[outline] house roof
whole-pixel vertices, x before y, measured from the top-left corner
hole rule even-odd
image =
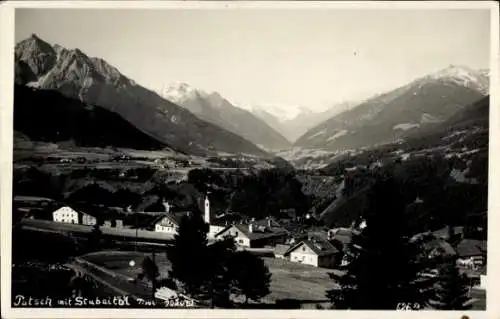
[[[319,238],[322,240],[328,241],[328,233],[324,231],[309,231],[307,234],[308,237],[312,237]]]
[[[482,255],[482,251],[486,251],[487,247],[486,245],[486,241],[482,240],[468,239],[463,239],[463,240],[459,242],[456,248],[458,255],[461,257],[477,256]]]
[[[350,243],[352,239],[352,236],[342,235],[335,235],[332,240],[336,240],[340,242],[345,245]]]
[[[285,253],[292,247],[289,245],[277,244],[275,247],[274,254],[279,255],[285,255]]]
[[[153,218],[151,223],[155,225],[162,221],[166,216],[172,223],[173,223],[178,226],[180,223],[182,218],[191,214],[191,212],[189,211],[184,211],[180,212],[170,213],[165,213],[161,215],[156,216]]]
[[[337,229],[331,230],[333,235],[332,241],[333,240],[335,240],[340,242],[345,245],[350,243],[354,234],[359,234],[359,231],[347,228],[339,228]]]
[[[456,255],[457,253],[450,243],[442,239],[435,239],[423,244],[425,249],[430,253],[431,251],[438,250],[443,254],[446,255]]]
[[[433,232],[433,234],[437,237],[448,237],[449,232],[448,227],[445,227],[443,228]],[[453,227],[453,232],[456,234],[463,234],[464,232],[464,227],[462,226],[455,226],[457,227]]]
[[[240,232],[251,240],[257,240],[265,238],[269,238],[286,235],[288,233],[285,228],[277,227],[262,227],[260,230],[259,227],[254,225],[254,229],[252,233],[249,232],[249,224],[235,224],[225,228],[216,235],[217,236],[225,232],[229,229],[233,227],[237,228],[239,232]]]
[[[304,240],[302,241],[297,244],[289,249],[286,253],[286,254],[290,254],[290,253],[298,248],[303,245],[305,245],[311,249],[316,255],[321,256],[329,255],[334,254],[339,252],[337,248],[335,248],[332,244],[327,241],[323,240],[318,240],[318,238],[310,238],[312,239]]]

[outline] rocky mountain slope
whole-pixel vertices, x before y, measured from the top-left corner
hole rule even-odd
[[[266,149],[282,149],[290,147],[291,143],[283,136],[262,120],[250,112],[232,105],[229,101],[216,92],[210,93],[191,87],[185,83],[174,83],[163,89],[162,96],[170,101],[187,109],[201,119],[210,123],[217,125],[246,139],[254,144]]]
[[[326,178],[336,177],[346,188],[319,214],[327,225],[348,225],[359,216],[370,180],[369,176],[378,172],[390,171],[406,182],[416,194],[420,208],[413,213],[417,218],[416,222],[430,225],[436,223],[436,227],[442,227],[440,222],[449,217],[442,213],[450,212],[464,223],[469,222],[482,222],[487,210],[488,179],[489,125],[489,96],[466,106],[445,122],[433,127],[428,131],[409,136],[405,142],[394,143],[370,149],[362,150],[355,154],[347,155],[332,161],[317,171]],[[339,186],[333,188],[339,190]]]
[[[101,107],[85,104],[78,100],[68,98],[56,91],[38,90],[16,84],[14,98],[14,130],[35,141],[52,142],[72,142],[77,146],[89,146],[104,147],[111,146],[136,149],[162,149],[168,146],[138,130],[131,124],[115,113]]]
[[[69,50],[59,45],[51,45],[36,36],[36,34],[16,44],[15,53],[16,70],[15,79],[17,84],[48,90],[55,90],[70,98],[75,98],[87,104],[100,106],[118,114],[137,128],[159,141],[172,147],[177,150],[198,155],[213,154],[219,152],[252,154],[264,157],[267,153],[242,137],[200,119],[187,110],[164,99],[157,94],[139,85],[119,72],[116,68],[99,58],[90,57],[78,49]]]
[[[446,121],[466,106],[483,98],[488,92],[489,80],[485,73],[460,66],[451,66],[436,73],[418,79],[406,85],[394,90],[372,98],[351,109],[333,117],[313,128],[297,140],[295,146],[310,148],[322,148],[332,150],[352,149],[393,142],[402,139],[419,131],[423,132],[439,123]]]

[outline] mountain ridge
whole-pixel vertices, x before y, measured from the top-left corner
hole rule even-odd
[[[390,91],[375,96],[350,109],[328,119],[310,130],[295,142],[294,146],[310,148],[318,148],[334,150],[343,149],[353,149],[392,142],[405,137],[416,130],[425,130],[427,126],[446,121],[450,117],[464,107],[484,97],[489,86],[489,80],[482,72],[474,71],[471,75],[469,69],[452,65],[447,68],[419,78],[407,84]]]
[[[242,137],[210,123],[203,121],[187,110],[171,102],[164,99],[157,94],[141,86],[122,74],[119,70],[102,59],[88,56],[79,49],[67,49],[60,45],[53,46],[36,36],[36,34],[16,44],[15,52],[16,70],[16,83],[46,90],[55,90],[70,98],[76,98],[85,103],[100,106],[118,114],[137,128],[165,144],[170,145],[180,151],[197,155],[204,155],[222,152],[237,154],[248,154],[260,156],[269,156],[266,152]],[[140,112],[136,111],[140,106]]]
[[[235,106],[225,98],[219,92],[207,92],[203,90],[195,88],[186,83],[172,83],[163,90],[161,95],[165,98],[187,109],[203,120],[215,124],[248,140],[264,149],[283,149],[291,146],[291,144],[284,136],[269,125],[264,121],[245,109]]]

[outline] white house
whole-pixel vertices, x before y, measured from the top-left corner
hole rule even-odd
[[[160,217],[155,223],[155,230],[156,232],[160,232],[172,234],[177,234],[178,228],[180,222],[180,218],[175,218],[177,217],[171,214],[166,214],[168,215],[160,216]]]
[[[227,236],[233,237],[237,245],[245,247],[254,248],[268,246],[275,246],[278,244],[285,244],[288,233],[284,228],[272,226],[271,224],[271,220],[267,220],[268,226],[261,225],[257,222],[252,222],[248,224],[239,224],[227,226],[221,231],[215,235],[215,238],[219,238],[221,239]]]
[[[53,221],[58,222],[66,223],[77,224],[79,223],[79,219],[78,217],[79,215],[77,211],[68,206],[63,206],[58,209],[52,213],[53,219]]]
[[[327,241],[319,238],[312,237],[312,238],[302,241],[291,248],[285,253],[285,256],[289,256],[290,261],[311,265],[315,267],[319,267],[330,268],[334,266],[339,252],[334,246]]]
[[[91,215],[85,213],[81,213],[81,223],[84,225],[92,226],[97,224],[97,218]]]

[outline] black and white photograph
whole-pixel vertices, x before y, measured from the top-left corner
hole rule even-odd
[[[355,2],[353,6],[317,5],[255,2],[157,3],[116,2],[101,8],[97,1],[80,7],[41,1],[30,5],[6,1],[12,15],[10,35],[1,46],[10,68],[2,68],[2,285],[2,317],[12,318],[15,311],[31,310],[28,317],[64,310],[107,310],[111,316],[154,309],[163,319],[174,311],[231,310],[243,315],[262,310],[282,310],[330,316],[334,310],[450,311],[487,313],[495,299],[490,293],[498,261],[487,244],[491,234],[494,193],[492,187],[493,149],[493,130],[498,133],[498,101],[489,96],[498,90],[498,21],[498,2],[464,2],[439,6],[372,5]]]

